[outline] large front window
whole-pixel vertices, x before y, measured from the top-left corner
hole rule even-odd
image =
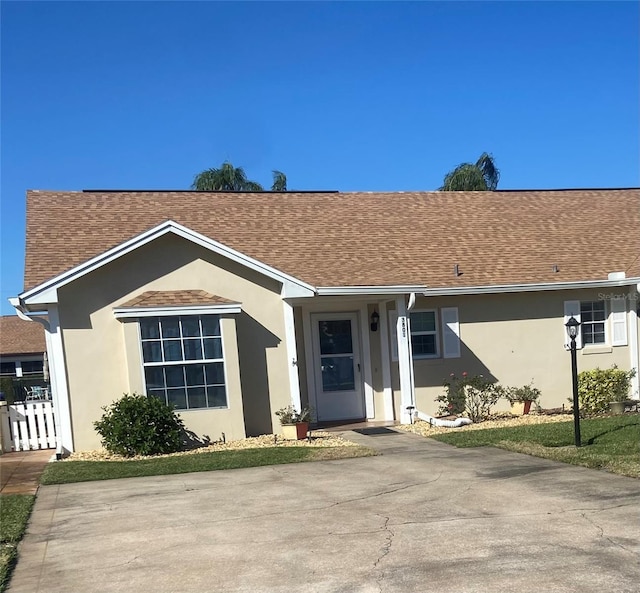
[[[140,318],[140,326],[143,361],[147,395],[157,397],[179,410],[226,407],[227,404],[220,319],[218,315],[195,315]]]

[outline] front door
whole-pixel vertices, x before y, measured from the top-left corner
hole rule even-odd
[[[357,419],[364,418],[365,412],[362,385],[360,355],[358,337],[358,313],[312,314],[315,383],[316,389],[316,413],[318,421]]]

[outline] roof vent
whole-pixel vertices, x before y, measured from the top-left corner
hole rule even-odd
[[[461,272],[458,264],[455,264],[454,269],[454,275],[457,277],[461,276],[464,273],[462,272]]]
[[[626,273],[623,271],[619,272],[610,272],[608,275],[608,280],[622,280],[626,278]]]
[[[555,273],[557,273],[559,272],[559,268],[557,264],[554,264],[552,267],[552,271]]]

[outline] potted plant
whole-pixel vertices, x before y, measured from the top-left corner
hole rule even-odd
[[[511,413],[515,415],[524,415],[529,414],[532,402],[537,402],[541,392],[530,383],[522,387],[510,387],[505,390],[505,396],[511,404]]]
[[[288,440],[301,440],[307,437],[311,413],[310,407],[303,407],[299,413],[292,404],[288,406],[280,409],[275,412],[279,419],[281,424],[283,437]]]

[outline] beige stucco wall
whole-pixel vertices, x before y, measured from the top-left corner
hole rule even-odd
[[[118,321],[113,314],[113,308],[147,290],[199,289],[242,303],[242,313],[223,320],[225,367],[227,378],[229,409],[180,412],[187,427],[198,435],[218,439],[223,431],[228,439],[242,438],[245,434],[269,433],[278,425],[275,410],[288,404],[290,398],[283,312],[279,283],[174,235],[166,235],[58,290],[60,315],[66,359],[75,450],[96,448],[100,439],[93,429],[93,422],[102,415],[101,407],[110,403],[125,393],[142,388],[142,374],[138,367],[140,357],[136,323]],[[232,346],[236,335],[238,348]]]
[[[415,309],[432,309],[444,307],[458,307],[460,327],[461,357],[453,359],[416,359],[414,365],[417,407],[421,411],[435,415],[438,407],[434,399],[444,391],[442,384],[452,372],[461,375],[465,371],[471,375],[480,374],[494,378],[505,386],[521,386],[531,381],[542,392],[540,403],[545,408],[565,406],[571,394],[571,376],[570,355],[564,348],[564,300],[598,300],[605,291],[599,290],[582,291],[557,291],[457,297],[417,298]],[[587,347],[578,352],[578,371],[599,367],[608,368],[614,364],[625,370],[630,368],[629,346],[612,347]],[[392,364],[392,381],[394,388],[394,400],[399,406],[398,362]],[[608,290],[605,295],[628,294],[628,290]],[[499,406],[506,409],[506,402]]]

